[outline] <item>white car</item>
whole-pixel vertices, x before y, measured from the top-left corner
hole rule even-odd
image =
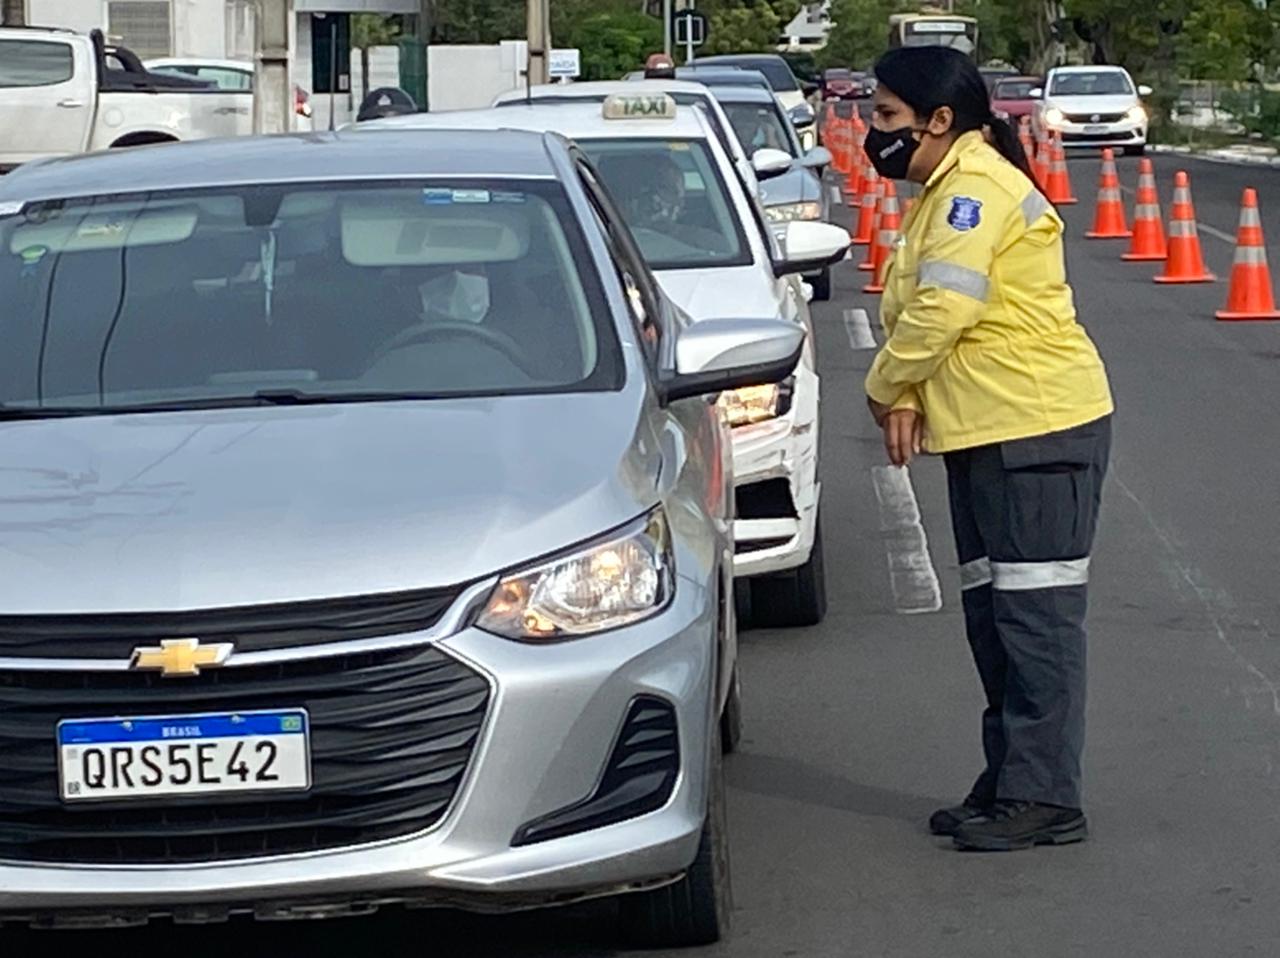
[[[829,224],[798,220],[787,225],[784,259],[756,196],[744,188],[701,109],[679,109],[667,95],[613,95],[602,103],[510,105],[497,110],[403,116],[360,125],[365,129],[521,129],[555,131],[575,140],[621,210],[639,246],[669,297],[696,321],[711,321],[728,316],[781,318],[803,326],[810,333],[805,354],[794,376],[782,385],[750,387],[721,395],[720,404],[732,429],[736,500],[735,573],[740,579],[740,609],[761,625],[810,625],[822,620],[826,606],[822,545],[818,519],[820,492],[817,469],[819,392],[807,291],[798,277],[840,259],[848,247],[847,231]]]
[[[146,60],[144,65],[152,73],[203,80],[213,83],[220,91],[241,94],[250,104],[254,85],[255,67],[252,62],[239,60],[171,57]],[[294,109],[293,130],[300,132],[311,132],[313,127],[310,95],[299,86],[294,84]],[[237,132],[245,136],[252,133],[252,111],[251,106],[248,115],[240,114],[243,120]]]
[[[1050,71],[1042,88],[1031,93],[1039,102],[1032,121],[1040,132],[1060,132],[1065,147],[1110,147],[1122,149],[1129,155],[1141,155],[1146,148],[1149,119],[1140,99],[1153,93],[1150,87],[1136,85],[1127,70],[1116,66],[1059,67]]]
[[[709,125],[723,149],[731,158],[741,178],[749,190],[759,190],[758,176],[751,162],[751,156],[740,141],[725,109],[709,88],[700,83],[674,79],[640,79],[629,81],[593,81],[556,84],[536,85],[529,89],[515,89],[499,95],[492,103],[495,108],[532,102],[541,103],[563,103],[568,102],[603,103],[608,97],[618,95],[661,94],[669,96],[680,107],[698,106],[706,112]]]
[[[240,115],[251,112],[241,98],[189,77],[164,76],[147,71],[131,50],[108,46],[100,30],[87,35],[58,29],[0,27],[0,172],[26,162],[102,149],[231,135],[236,133]]]

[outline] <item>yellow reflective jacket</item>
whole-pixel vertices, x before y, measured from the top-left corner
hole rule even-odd
[[[867,395],[886,406],[919,408],[925,416],[925,449],[937,453],[1046,434],[1085,424],[1109,414],[1114,409],[1105,369],[1092,341],[1078,323],[1065,273],[1062,220],[1042,194],[975,131],[961,136],[929,180],[903,225],[902,237],[888,267],[880,319],[888,337],[866,378]]]

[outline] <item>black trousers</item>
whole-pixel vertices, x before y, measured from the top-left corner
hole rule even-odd
[[[970,798],[982,804],[999,799],[1031,801],[1073,808],[1081,807],[1081,758],[1085,736],[1087,587],[1089,560],[1097,525],[1102,487],[1110,453],[1111,421],[1108,417],[1078,428],[1042,436],[948,453],[945,457],[954,530],[960,562],[966,630],[987,701],[981,724],[986,767],[975,783]]]

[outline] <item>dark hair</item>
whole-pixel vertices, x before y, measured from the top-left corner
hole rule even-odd
[[[989,127],[996,151],[1035,183],[1023,148],[1010,124],[992,113],[989,92],[973,60],[959,51],[943,46],[898,47],[883,55],[875,64],[874,73],[879,83],[906,103],[920,118],[927,119],[940,107],[949,106],[954,113],[953,129],[960,134]]]

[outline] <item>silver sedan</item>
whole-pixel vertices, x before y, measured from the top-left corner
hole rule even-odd
[[[729,919],[721,756],[739,737],[729,441],[713,398],[723,390],[782,380],[794,370],[805,339],[801,326],[745,316],[694,325],[667,300],[581,159],[552,134],[441,131],[214,141],[32,165],[0,182],[0,526],[0,755],[0,921],[116,926],[167,915],[181,921],[344,914],[394,902],[511,909],[623,892],[624,926],[633,942],[680,945],[717,940]]]

